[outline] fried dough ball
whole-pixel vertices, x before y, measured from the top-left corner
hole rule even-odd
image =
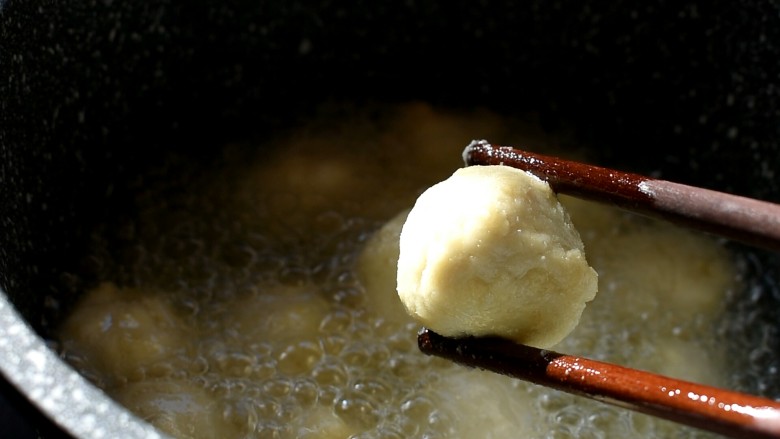
[[[229,307],[227,313],[229,317],[226,324],[229,331],[235,331],[247,340],[264,341],[274,341],[280,343],[290,343],[306,339],[313,339],[317,337],[321,320],[330,312],[329,305],[325,299],[318,294],[316,288],[310,285],[300,286],[273,286],[236,299]]]
[[[366,293],[366,306],[369,311],[384,318],[389,321],[403,323],[411,320],[398,297],[396,290],[396,270],[399,254],[399,245],[401,230],[410,210],[404,210],[389,221],[370,237],[358,258],[357,273]]]
[[[188,381],[180,380],[148,380],[129,384],[115,391],[113,396],[115,400],[146,421],[150,423],[163,432],[178,438],[202,439],[222,437],[236,437],[235,427],[223,419],[218,402],[208,391]]]
[[[480,370],[460,368],[444,377],[434,385],[434,394],[438,397],[437,405],[447,414],[459,436],[466,438],[534,438],[534,428],[538,423],[533,414],[534,402],[522,387],[517,387],[503,376],[490,372]],[[472,409],[478,401],[480,410]],[[469,412],[469,416],[462,415]]]
[[[320,406],[316,406],[306,411],[300,418],[298,418],[294,421],[292,427],[296,437],[300,439],[327,439],[331,438],[336,439],[352,437],[354,434],[358,433],[358,429],[350,426],[333,413],[331,409]]]
[[[422,324],[446,336],[499,336],[536,347],[547,348],[559,342],[576,326],[587,302],[594,299],[597,289],[597,274],[588,264],[580,236],[548,184],[526,172],[504,166],[472,166],[457,170],[450,178],[429,188],[418,199],[402,229],[397,277],[398,293],[408,312]]]
[[[188,346],[185,325],[166,300],[159,294],[143,293],[133,289],[122,289],[111,283],[104,283],[87,293],[62,326],[60,337],[66,351],[84,356],[105,378],[122,381],[133,381],[156,374],[154,364],[166,361],[176,354],[182,352]],[[166,372],[165,367],[158,372]]]

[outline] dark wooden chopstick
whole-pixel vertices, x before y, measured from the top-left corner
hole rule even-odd
[[[495,372],[566,392],[627,408],[694,427],[736,438],[780,438],[780,403],[773,400],[675,379],[617,365],[530,347],[499,338],[447,338],[423,328],[418,335],[418,346],[423,353],[442,357],[463,365]]]
[[[675,223],[753,245],[780,251],[780,205],[772,203],[667,181],[528,152],[504,146],[494,146],[484,140],[472,142],[462,153],[467,165],[506,165],[527,171],[548,182],[556,192],[616,205],[622,208],[671,221]]]

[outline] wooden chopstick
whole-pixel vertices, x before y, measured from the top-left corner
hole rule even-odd
[[[446,358],[457,363],[499,373],[570,393],[624,407],[694,427],[737,438],[780,438],[780,403],[770,399],[685,381],[617,365],[517,344],[506,339],[487,337],[446,338],[424,328],[418,335],[418,344],[421,352]],[[780,251],[780,205],[753,199],[534,153],[503,146],[494,146],[484,140],[472,142],[462,153],[466,165],[506,165],[527,171],[548,182],[554,191],[596,201],[610,203],[619,207],[756,246]]]
[[[634,174],[519,150],[511,147],[495,146],[483,140],[471,142],[462,153],[466,165],[506,165],[527,171],[548,182],[554,191],[596,201],[611,203],[625,209],[668,220],[685,226],[749,244],[780,251],[780,205],[772,203]]]
[[[684,381],[617,365],[530,347],[499,338],[447,338],[423,328],[418,335],[418,346],[423,353],[442,357],[463,365],[495,372],[573,394],[586,397],[735,438],[780,438],[780,403],[773,400]]]

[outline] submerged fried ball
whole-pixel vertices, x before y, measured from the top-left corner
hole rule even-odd
[[[88,292],[64,323],[59,333],[65,351],[85,357],[106,379],[121,381],[134,381],[157,374],[166,369],[157,370],[154,365],[170,361],[171,357],[186,350],[189,343],[184,323],[167,300],[159,294],[118,287],[112,283],[103,283]]]
[[[218,400],[214,398],[210,392],[190,381],[182,380],[147,380],[128,384],[112,392],[114,399],[145,421],[150,423],[163,432],[177,438],[204,439],[222,437],[238,437],[237,429],[223,418]]]
[[[399,254],[399,241],[402,227],[406,220],[409,210],[404,210],[391,219],[368,240],[359,257],[356,268],[359,279],[365,288],[366,296],[366,305],[369,311],[391,322],[405,323],[411,320],[398,298],[396,291],[396,271],[392,269],[397,265]]]
[[[274,341],[280,343],[291,343],[307,339],[316,339],[321,321],[330,311],[328,302],[319,294],[314,286],[306,284],[298,286],[285,286],[281,285],[271,286],[254,293],[235,299],[228,307],[226,326],[229,331],[241,334],[244,339],[259,341]]]
[[[507,166],[472,166],[457,170],[450,178],[431,187],[418,198],[402,229],[397,277],[398,293],[408,312],[423,325],[446,336],[499,336],[544,349],[556,344],[574,329],[587,303],[594,298],[597,290],[597,273],[588,265],[580,236],[548,184],[528,173]]]

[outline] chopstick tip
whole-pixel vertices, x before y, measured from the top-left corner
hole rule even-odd
[[[471,158],[472,154],[475,150],[482,149],[488,149],[493,147],[485,138],[480,140],[473,140],[467,145],[463,151],[462,155],[464,163],[468,167],[472,162]]]
[[[418,333],[418,347],[421,352],[428,354],[433,350],[433,342],[431,338],[432,333],[429,329],[425,327],[421,327]]]

